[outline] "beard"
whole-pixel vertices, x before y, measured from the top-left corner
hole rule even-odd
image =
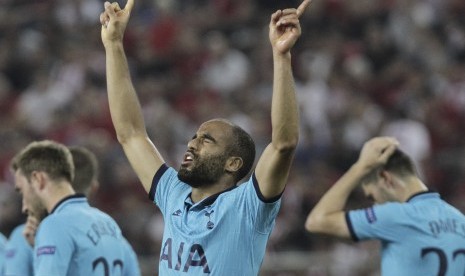
[[[195,158],[193,162],[193,167],[190,169],[181,166],[178,173],[178,178],[182,181],[194,188],[204,187],[209,186],[217,182],[221,177],[224,173],[224,166],[226,161],[228,157],[225,155],[219,155],[211,156],[212,155],[202,158]]]
[[[28,210],[28,215],[32,215],[33,217],[37,218],[39,222],[43,220],[48,214],[48,213],[45,206],[44,205],[40,200],[37,195],[34,195],[31,200],[30,205],[30,209],[32,210]]]

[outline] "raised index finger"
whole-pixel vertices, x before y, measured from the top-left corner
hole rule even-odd
[[[312,1],[313,0],[304,0],[299,6],[297,9],[297,13],[296,11],[298,17],[300,17]],[[132,1],[134,0],[130,0],[128,1]]]
[[[124,8],[124,10],[129,11],[127,12],[131,12],[134,6],[134,0],[128,0]]]

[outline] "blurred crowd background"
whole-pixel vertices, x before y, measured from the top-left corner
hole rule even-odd
[[[303,34],[292,52],[295,79],[301,114],[301,138],[279,217],[269,243],[261,275],[379,275],[378,244],[370,242],[357,244],[319,235],[306,234],[303,224],[308,213],[320,197],[355,160],[364,141],[376,135],[390,135],[399,138],[403,149],[414,158],[424,182],[462,212],[465,208],[465,0],[314,0],[301,19]],[[9,168],[10,158],[32,140],[52,139],[68,145],[84,145],[98,155],[100,163],[100,191],[90,202],[115,217],[138,255],[144,275],[156,275],[163,225],[159,211],[143,190],[116,140],[108,109],[105,74],[105,56],[100,37],[99,15],[103,8],[103,0],[0,0],[0,231],[8,236],[13,228],[24,220]],[[137,0],[125,36],[125,45],[134,84],[140,98],[149,133],[170,166],[178,168],[188,141],[202,122],[215,117],[224,117],[232,120],[250,132],[255,139],[259,154],[270,139],[270,105],[272,90],[272,55],[268,37],[268,24],[271,13],[277,9],[299,6],[300,0]],[[355,191],[350,199],[349,208],[359,208],[368,205],[360,191]]]

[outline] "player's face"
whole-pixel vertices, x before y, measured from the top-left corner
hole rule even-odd
[[[27,214],[41,220],[46,216],[47,212],[45,207],[40,199],[37,194],[31,182],[29,182],[27,178],[18,170],[15,173],[15,182],[16,190],[21,194],[22,198],[22,209],[23,213]]]
[[[228,138],[228,133],[230,133],[230,129],[226,123],[219,121],[210,121],[201,125],[195,136],[191,140],[188,144],[188,149],[179,170],[178,175],[179,179],[195,188],[212,185],[218,181],[225,173],[225,165],[228,158],[226,151],[230,136]]]

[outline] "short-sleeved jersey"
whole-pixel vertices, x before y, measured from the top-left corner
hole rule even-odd
[[[5,246],[7,241],[6,237],[2,234],[0,232],[0,275],[3,275],[4,268],[5,252]]]
[[[245,183],[209,197],[197,203],[193,203],[190,197],[192,188],[178,179],[177,171],[164,165],[156,173],[153,181],[149,196],[160,209],[164,219],[164,232],[159,264],[159,275],[219,275],[224,276],[251,275],[257,275],[264,257],[266,245],[270,234],[274,226],[276,217],[280,206],[280,196],[266,202],[259,190],[257,181],[254,175]]]
[[[377,239],[381,241],[382,248],[381,257],[381,270],[383,276],[399,276],[406,275],[410,276],[441,275],[465,275],[465,216],[459,211],[441,199],[438,193],[425,192],[414,195],[406,203],[388,203],[374,206],[366,209],[350,211],[346,214],[346,219],[354,240]]]
[[[6,245],[5,252],[5,257],[4,272],[5,276],[10,276],[33,275],[33,248],[29,244],[26,239],[23,235],[23,230],[26,224],[21,224],[14,229],[10,235]]]
[[[59,202],[49,215],[40,223],[36,236],[34,251],[34,276],[67,275],[124,275],[125,268],[128,264],[127,244],[122,235],[120,228],[110,216],[99,210],[90,206],[84,196],[76,195],[66,198]],[[129,275],[137,275],[136,272]]]

